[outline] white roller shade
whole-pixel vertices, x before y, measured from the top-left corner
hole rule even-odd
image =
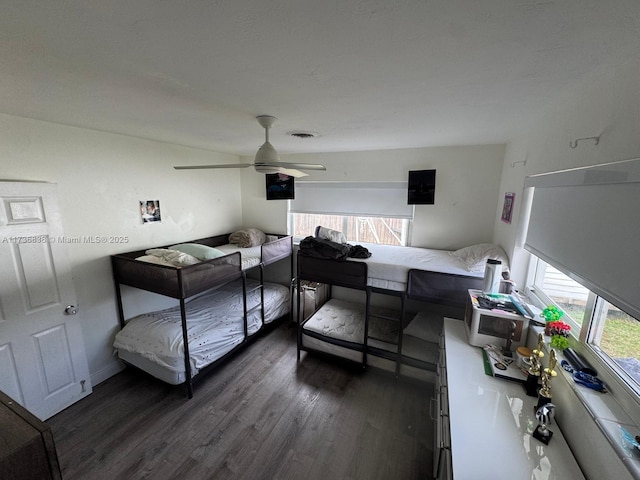
[[[640,159],[527,177],[524,187],[534,187],[531,214],[525,244],[526,249],[578,281],[591,290],[636,318],[640,317],[640,187]]]
[[[353,215],[379,217],[413,218],[414,206],[407,204],[407,182],[295,182],[295,200],[291,200],[289,211],[295,213]]]

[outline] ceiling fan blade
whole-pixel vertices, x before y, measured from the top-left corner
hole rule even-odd
[[[295,169],[281,168],[279,172],[290,176],[295,178],[299,178],[303,177],[308,176],[308,174],[301,171]]]
[[[277,165],[282,167],[289,168],[304,170],[309,170],[326,171],[326,167],[320,164],[312,164],[298,163],[278,162]]]
[[[197,169],[204,169],[227,168],[245,168],[254,166],[254,164],[219,164],[215,165],[204,165],[182,166],[174,166],[174,169],[178,170]]]
[[[276,162],[277,163],[259,163],[255,164],[255,168],[256,172],[264,174],[274,174],[279,173],[288,175],[294,177],[298,177],[307,176],[307,174],[295,169],[289,169],[282,167],[280,163]]]

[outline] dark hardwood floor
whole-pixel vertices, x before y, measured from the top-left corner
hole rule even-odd
[[[64,479],[266,479],[351,479],[407,480],[431,478],[433,431],[429,410],[434,385],[401,381],[373,370],[364,371],[303,353],[300,365],[296,362],[295,328],[282,324],[241,351],[196,384],[194,398],[188,401],[184,388],[169,386],[131,368],[127,369],[95,387],[92,394],[47,421],[52,428]]]

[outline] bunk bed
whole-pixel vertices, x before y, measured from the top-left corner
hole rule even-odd
[[[120,359],[170,384],[185,384],[188,396],[192,399],[194,379],[214,367],[244,345],[267,325],[290,313],[289,286],[264,281],[264,271],[267,266],[286,259],[290,261],[290,272],[293,277],[292,237],[283,235],[267,235],[255,245],[229,244],[233,234],[225,234],[173,245],[118,254],[111,256],[120,328],[113,343]],[[178,299],[179,305],[161,311],[142,314],[130,319],[125,319],[122,285]]]
[[[508,260],[501,248],[490,244],[479,244],[455,251],[381,245],[362,244],[372,255],[367,258],[324,258],[303,247],[298,251],[296,282],[315,282],[363,291],[365,296],[363,304],[331,298],[309,318],[298,318],[298,361],[302,350],[321,353],[359,363],[364,367],[370,365],[394,371],[397,376],[404,374],[421,378],[425,371],[435,371],[438,358],[438,339],[441,317],[422,311],[412,318],[407,318],[406,304],[408,300],[446,305],[464,311],[467,290],[482,288],[486,258],[500,259],[503,263],[503,277],[509,278]],[[399,298],[399,309],[390,310],[377,308],[371,304],[372,294],[390,295]]]

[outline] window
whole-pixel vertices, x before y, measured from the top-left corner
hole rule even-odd
[[[313,236],[318,225],[343,232],[349,242],[361,242],[381,244],[407,246],[409,223],[408,219],[388,217],[368,217],[348,215],[309,214],[303,213],[290,213],[290,233],[297,239],[301,239],[307,236]]]
[[[550,265],[538,259],[535,263],[533,271],[534,275],[531,282],[534,286],[536,290],[535,294],[545,306],[550,303],[554,304],[560,308],[565,314],[562,320],[571,325],[573,334],[577,337],[579,337],[587,309],[587,305],[590,300],[593,301],[594,296],[588,289]]]
[[[289,201],[289,232],[298,241],[307,236],[314,235],[315,229],[318,225],[343,232],[349,242],[375,243],[407,246],[409,241],[411,222],[413,218],[414,206],[407,203],[407,182],[298,182],[296,186],[296,199]]]
[[[589,349],[629,387],[636,395],[640,395],[640,321],[591,291],[550,265],[536,258],[532,265],[532,284],[531,293],[538,302],[540,307],[555,303],[565,314],[561,319],[572,326],[571,335]]]
[[[617,371],[622,373],[626,381],[634,386],[635,391],[640,393],[640,322],[602,298],[597,298],[587,337],[588,344],[596,348],[610,367]]]

